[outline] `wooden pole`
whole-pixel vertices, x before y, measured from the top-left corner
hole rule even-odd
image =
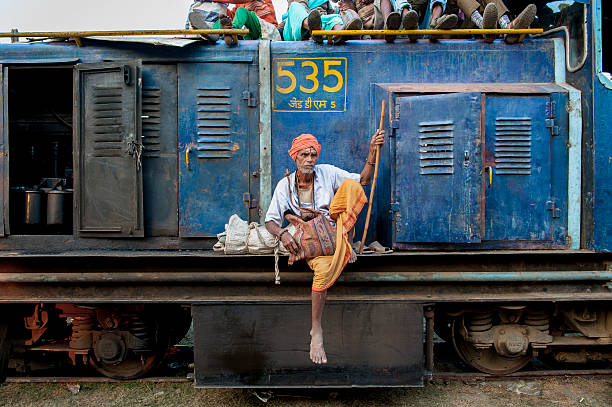
[[[368,206],[364,230],[360,245],[359,254],[362,254],[368,229],[372,206],[373,199],[377,177],[378,171],[379,158],[380,146],[376,145],[375,167],[372,184]],[[385,100],[382,101],[381,110],[380,122],[379,126],[378,131],[382,131],[385,108]]]

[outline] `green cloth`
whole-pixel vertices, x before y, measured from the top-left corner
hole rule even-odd
[[[302,40],[302,23],[308,16],[308,12],[304,5],[293,1],[289,6],[287,13],[283,17],[284,26],[283,33],[283,41],[298,41]],[[332,30],[334,26],[339,25],[337,24],[343,25],[342,18],[337,14],[333,14],[329,15],[321,15],[322,26],[322,30]]]
[[[236,29],[241,29],[245,26],[250,32],[242,37],[246,40],[255,40],[262,39],[262,35],[261,26],[259,19],[255,13],[250,11],[243,7],[238,7],[236,10],[235,15],[232,22],[232,27]],[[221,27],[219,20],[213,25],[213,29],[220,29]]]

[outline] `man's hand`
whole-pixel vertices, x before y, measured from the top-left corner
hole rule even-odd
[[[378,146],[382,146],[384,144],[385,140],[385,131],[383,130],[377,130],[374,134],[371,139],[370,145],[370,149],[375,150],[377,145]]]
[[[283,232],[280,237],[282,243],[285,248],[292,254],[297,256],[299,250],[298,246],[293,237],[289,232]]]

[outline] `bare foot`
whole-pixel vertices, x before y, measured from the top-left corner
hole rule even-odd
[[[312,332],[315,330],[311,330],[310,335],[311,335],[310,352],[310,358],[313,363],[318,364],[326,364],[327,360],[323,344],[323,333],[321,329],[320,329],[315,332]]]

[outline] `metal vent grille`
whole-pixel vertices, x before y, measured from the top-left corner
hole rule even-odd
[[[454,155],[454,121],[434,121],[430,122],[419,122],[419,143],[420,175],[431,175],[454,174],[454,169],[453,163]]]
[[[116,87],[94,86],[92,102],[93,104],[93,121],[90,129],[93,133],[93,157],[122,157],[123,139],[124,128],[123,123],[122,96],[122,87]]]
[[[161,89],[156,87],[144,87],[142,95],[142,132],[143,154],[146,157],[159,157],[161,149],[160,145],[161,105]]]
[[[205,88],[198,88],[197,101],[197,153],[198,158],[212,159],[227,158],[231,158],[232,152],[231,129],[231,88],[227,87],[209,87]]]
[[[495,172],[500,175],[531,175],[531,151],[532,123],[530,117],[497,117],[495,123],[496,130],[495,137],[495,163],[496,167]]]

